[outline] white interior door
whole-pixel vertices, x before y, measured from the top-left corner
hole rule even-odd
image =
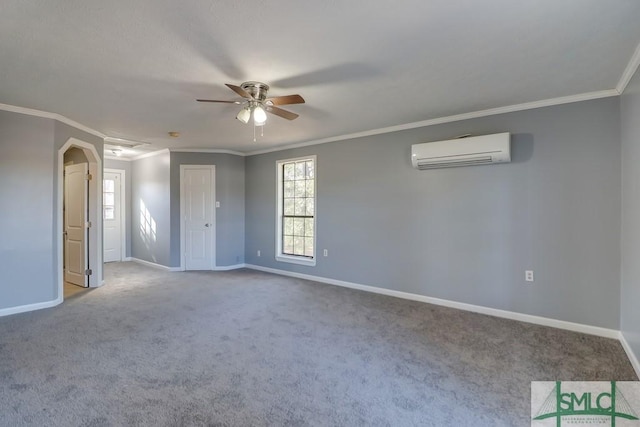
[[[88,238],[88,224],[87,220],[88,212],[88,163],[65,166],[64,187],[64,213],[65,235],[65,245],[64,249],[65,267],[64,277],[66,282],[85,287],[88,287],[88,252],[87,246]]]
[[[186,270],[209,270],[214,268],[215,216],[214,204],[215,174],[215,167],[211,165],[203,166],[183,166],[181,176],[181,201],[183,224],[182,228],[184,237],[184,265]]]
[[[104,262],[122,261],[122,208],[121,204],[122,176],[121,172],[104,172],[103,179],[103,221],[104,233],[103,237],[104,241]]]

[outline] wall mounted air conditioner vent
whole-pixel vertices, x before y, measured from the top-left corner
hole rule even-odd
[[[419,170],[487,164],[510,162],[510,133],[505,133],[496,134],[434,142],[412,145],[411,158],[413,166]]]

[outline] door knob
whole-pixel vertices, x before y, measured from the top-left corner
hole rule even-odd
[[[207,223],[206,222],[205,227],[209,227],[211,225]]]

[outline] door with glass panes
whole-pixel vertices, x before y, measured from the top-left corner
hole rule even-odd
[[[122,174],[121,172],[109,172],[105,171],[103,178],[103,219],[104,257],[104,262],[122,261],[122,241],[121,237],[122,231],[122,209],[120,205]]]

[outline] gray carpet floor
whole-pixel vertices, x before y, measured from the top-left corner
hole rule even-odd
[[[430,425],[439,426],[530,426],[530,381],[535,380],[638,380],[617,341],[253,271],[170,273],[127,262],[106,265],[106,285],[74,297],[55,308],[0,318],[0,425],[5,426],[299,426]]]

